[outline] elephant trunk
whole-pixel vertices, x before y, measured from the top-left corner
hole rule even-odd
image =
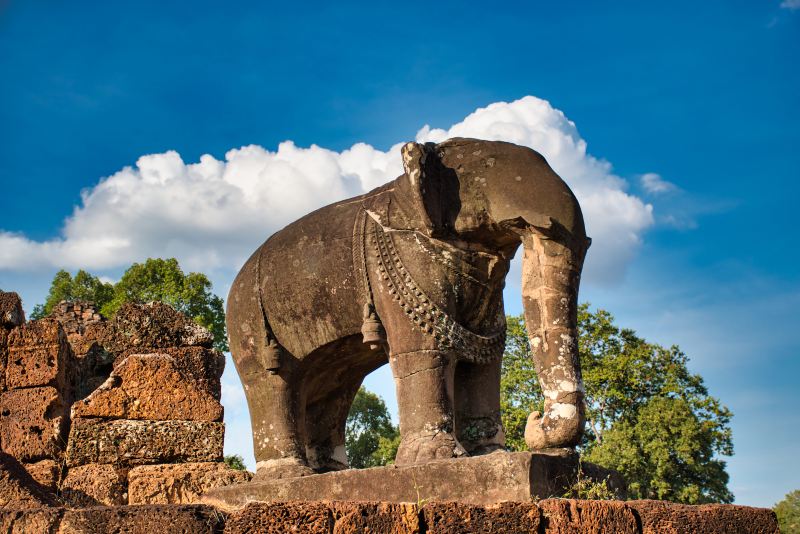
[[[529,416],[525,431],[525,439],[530,450],[558,447],[571,447],[579,444],[585,424],[584,390],[579,362],[577,322],[577,300],[581,269],[586,249],[585,243],[565,245],[532,230],[522,236],[524,251],[522,274],[522,295],[525,318],[534,365],[545,398],[544,413],[534,412]]]

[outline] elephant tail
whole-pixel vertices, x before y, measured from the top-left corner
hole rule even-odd
[[[233,358],[240,376],[263,373],[264,371],[275,372],[280,368],[284,350],[278,342],[273,333],[263,303],[261,269],[261,248],[259,248],[244,265],[235,279],[228,297],[226,320],[230,340],[230,347]]]

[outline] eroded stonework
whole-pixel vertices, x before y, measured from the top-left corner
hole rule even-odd
[[[181,503],[196,499],[191,489],[198,491],[249,479],[249,473],[231,470],[222,461],[224,430],[220,382],[225,356],[212,348],[212,334],[164,304],[124,304],[111,322],[102,317],[91,302],[60,302],[48,318],[26,323],[18,295],[0,292],[0,445],[14,474],[6,483],[0,483],[0,497],[18,508],[26,498],[35,506],[60,504],[72,507],[128,504],[131,467],[156,463],[150,471],[138,471],[134,477],[137,488],[151,487],[147,501]],[[196,467],[182,485],[189,489],[176,493],[176,476],[169,468],[173,462]],[[54,519],[52,513],[8,520],[31,527]],[[153,488],[164,489],[166,500],[160,500]]]
[[[191,463],[139,466],[132,469],[128,477],[129,483],[129,504],[182,504],[199,503],[203,494],[213,489],[248,482],[251,477],[250,472],[232,469],[222,462],[205,462],[201,463]]]
[[[221,421],[223,413],[222,405],[206,391],[202,389],[180,372],[173,357],[166,354],[130,355],[119,363],[106,381],[86,398],[73,404],[71,412],[72,418],[138,419],[143,420]]]

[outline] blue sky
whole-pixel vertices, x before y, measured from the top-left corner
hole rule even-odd
[[[1,2],[0,11],[0,288],[21,292],[27,309],[42,301],[56,269],[85,267],[113,280],[129,262],[172,253],[188,267],[208,272],[223,297],[242,258],[274,230],[310,209],[375,185],[393,169],[392,146],[419,136],[424,125],[449,131],[490,132],[513,110],[513,123],[530,145],[556,138],[562,145],[540,148],[589,206],[593,245],[581,298],[612,312],[620,323],[659,343],[681,345],[714,394],[732,409],[736,455],[729,460],[730,486],[741,504],[771,505],[800,484],[796,450],[800,435],[798,410],[800,275],[795,203],[800,191],[800,74],[796,58],[800,43],[800,1],[651,3],[511,2],[491,7],[451,2],[387,4],[297,4],[193,2]],[[248,453],[246,413],[231,365],[226,374],[227,450]],[[367,382],[392,402],[392,385],[385,370]],[[509,279],[508,312],[518,313],[518,283]],[[477,109],[504,102],[500,105],[468,119]],[[229,153],[249,144],[264,148]]]

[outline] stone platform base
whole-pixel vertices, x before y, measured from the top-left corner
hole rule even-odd
[[[249,483],[218,488],[204,495],[201,501],[228,512],[238,510],[251,502],[300,501],[377,501],[393,503],[418,503],[432,501],[454,501],[475,505],[485,505],[505,501],[527,502],[554,496],[561,497],[576,482],[579,466],[577,454],[572,450],[559,449],[546,452],[495,453],[482,456],[436,461],[419,465],[400,467],[390,466],[356,470],[348,470],[296,478],[272,480],[254,480]],[[617,475],[594,466],[584,466],[584,472],[591,478],[617,477],[610,485],[623,491]]]
[[[773,510],[729,505],[686,506],[656,501],[600,501],[548,499],[535,503],[506,502],[488,506],[433,502],[424,505],[365,502],[312,502],[252,503],[228,517],[205,505],[164,505],[101,507],[79,509],[39,508],[20,510],[0,509],[0,532],[21,533],[98,534],[107,533],[149,534],[157,533],[214,534],[273,533],[334,534],[386,533],[391,534],[464,534],[474,533],[531,534],[666,534],[780,534]]]

